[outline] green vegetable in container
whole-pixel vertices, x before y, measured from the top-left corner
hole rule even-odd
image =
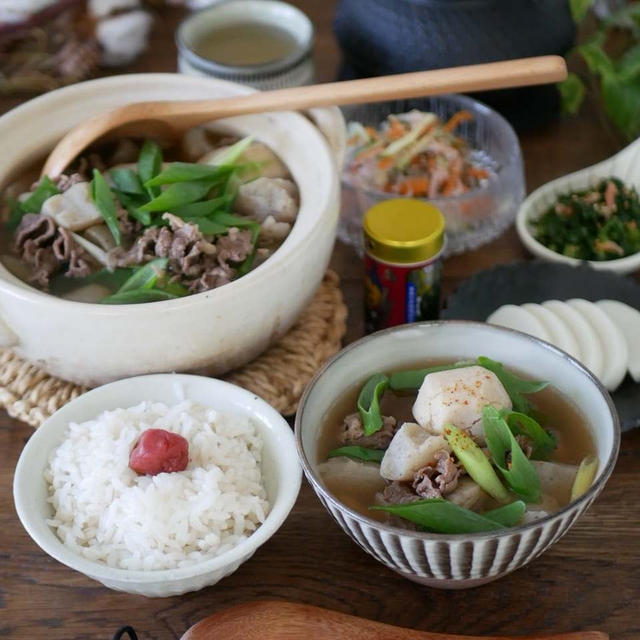
[[[484,434],[493,462],[505,479],[510,488],[526,501],[534,503],[540,500],[541,492],[539,478],[533,466],[522,450],[506,422],[501,415],[500,411],[490,406],[486,406],[483,410],[483,426]]]
[[[500,414],[511,430],[514,435],[523,435],[530,439],[532,443],[532,448],[531,459],[547,460],[551,454],[555,449],[557,445],[556,439],[552,434],[548,432],[532,417],[523,413],[507,410],[502,410]]]
[[[328,458],[337,457],[348,457],[357,460],[369,462],[381,462],[386,451],[382,450],[372,449],[360,446],[351,445],[337,448],[330,451],[327,456]]]
[[[384,374],[375,374],[367,380],[358,397],[357,405],[363,426],[365,435],[369,436],[381,429],[383,425],[383,420],[379,405],[380,399],[387,387],[390,379]]]
[[[117,245],[121,245],[121,235],[118,223],[117,211],[113,194],[108,184],[100,172],[96,169],[93,169],[93,178],[90,187],[91,196],[93,200],[105,221]]]
[[[456,534],[473,533],[498,530],[506,527],[515,526],[520,520],[524,512],[524,503],[516,502],[501,508],[485,514],[480,514],[464,508],[444,499],[437,498],[417,501],[411,503],[379,506],[371,506],[370,509],[384,511],[410,521],[430,531],[438,533]]]
[[[598,468],[598,459],[594,456],[587,456],[582,460],[572,486],[571,495],[571,500],[575,500],[584,494],[592,484]]]
[[[508,492],[501,482],[488,459],[482,450],[473,440],[468,433],[452,425],[446,425],[445,430],[445,437],[460,462],[471,478],[487,493],[500,502],[508,502],[510,497]]]

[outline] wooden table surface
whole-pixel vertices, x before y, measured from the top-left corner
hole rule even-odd
[[[152,599],[113,592],[49,558],[30,539],[19,524],[12,502],[12,476],[19,454],[33,429],[0,413],[0,636],[13,639],[108,639],[121,624],[134,625],[142,640],[167,640],[180,637],[193,623],[220,609],[256,599],[283,599],[317,605],[396,625],[443,632],[478,634],[519,634],[587,629],[603,629],[617,640],[640,639],[640,501],[638,497],[640,430],[624,435],[619,461],[613,476],[596,503],[559,543],[526,567],[494,583],[468,591],[450,592],[425,588],[405,580],[382,566],[356,546],[330,518],[305,481],[294,509],[280,531],[235,573],[212,588],[174,598]],[[604,159],[620,145],[606,129],[596,109],[589,105],[582,115],[521,136],[529,190],[552,178]],[[445,290],[450,293],[463,278],[490,265],[528,258],[512,228],[497,240],[479,250],[449,259],[445,265]],[[319,81],[335,78],[339,54],[331,33],[332,1],[300,0],[296,3],[310,15],[317,26],[316,57]],[[175,71],[173,31],[182,12],[174,8],[157,20],[151,47],[140,60],[122,71]],[[343,278],[343,289],[350,311],[348,342],[362,334],[361,263],[349,248],[337,245],[332,263]],[[20,99],[0,99],[0,113],[19,103]]]

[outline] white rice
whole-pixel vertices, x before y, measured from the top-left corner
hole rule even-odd
[[[160,570],[195,564],[225,552],[247,537],[264,521],[269,509],[261,471],[262,442],[252,421],[248,417],[221,413],[209,408],[186,401],[172,407],[159,403],[146,402],[134,407],[105,412],[95,419],[79,424],[71,423],[64,442],[52,453],[45,474],[54,515],[48,522],[65,545],[85,558],[115,567],[133,570]],[[128,465],[130,452],[143,431],[150,428],[160,428],[182,435],[189,443],[189,464],[184,471],[139,477]]]

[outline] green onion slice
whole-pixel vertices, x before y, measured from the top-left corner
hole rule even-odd
[[[483,426],[485,438],[494,463],[505,479],[510,488],[527,502],[535,503],[540,500],[541,491],[539,478],[533,466],[520,447],[506,422],[501,416],[500,411],[489,405],[483,408]]]
[[[389,378],[384,374],[378,373],[369,378],[363,387],[358,397],[357,404],[358,409],[363,425],[365,435],[369,436],[381,429],[383,425],[383,421],[380,409],[379,402],[382,395],[388,386]]]
[[[328,458],[337,457],[348,457],[357,460],[371,462],[381,462],[386,451],[382,450],[372,449],[360,446],[344,446],[331,450],[327,456]]]
[[[90,187],[91,196],[107,225],[117,245],[121,245],[121,234],[118,221],[116,207],[113,194],[108,184],[100,172],[96,169],[93,169],[93,178]]]
[[[472,479],[486,492],[500,502],[509,502],[509,493],[502,483],[482,450],[473,440],[468,433],[452,425],[445,425],[445,436],[454,453]]]

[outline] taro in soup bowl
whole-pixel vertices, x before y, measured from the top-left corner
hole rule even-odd
[[[351,538],[379,561],[413,581],[439,588],[467,588],[490,582],[527,564],[559,539],[595,499],[613,470],[619,449],[619,421],[609,395],[594,376],[571,357],[547,343],[515,331],[480,323],[449,321],[404,325],[368,336],[341,351],[316,376],[304,393],[296,419],[296,440],[304,471],[323,505]]]

